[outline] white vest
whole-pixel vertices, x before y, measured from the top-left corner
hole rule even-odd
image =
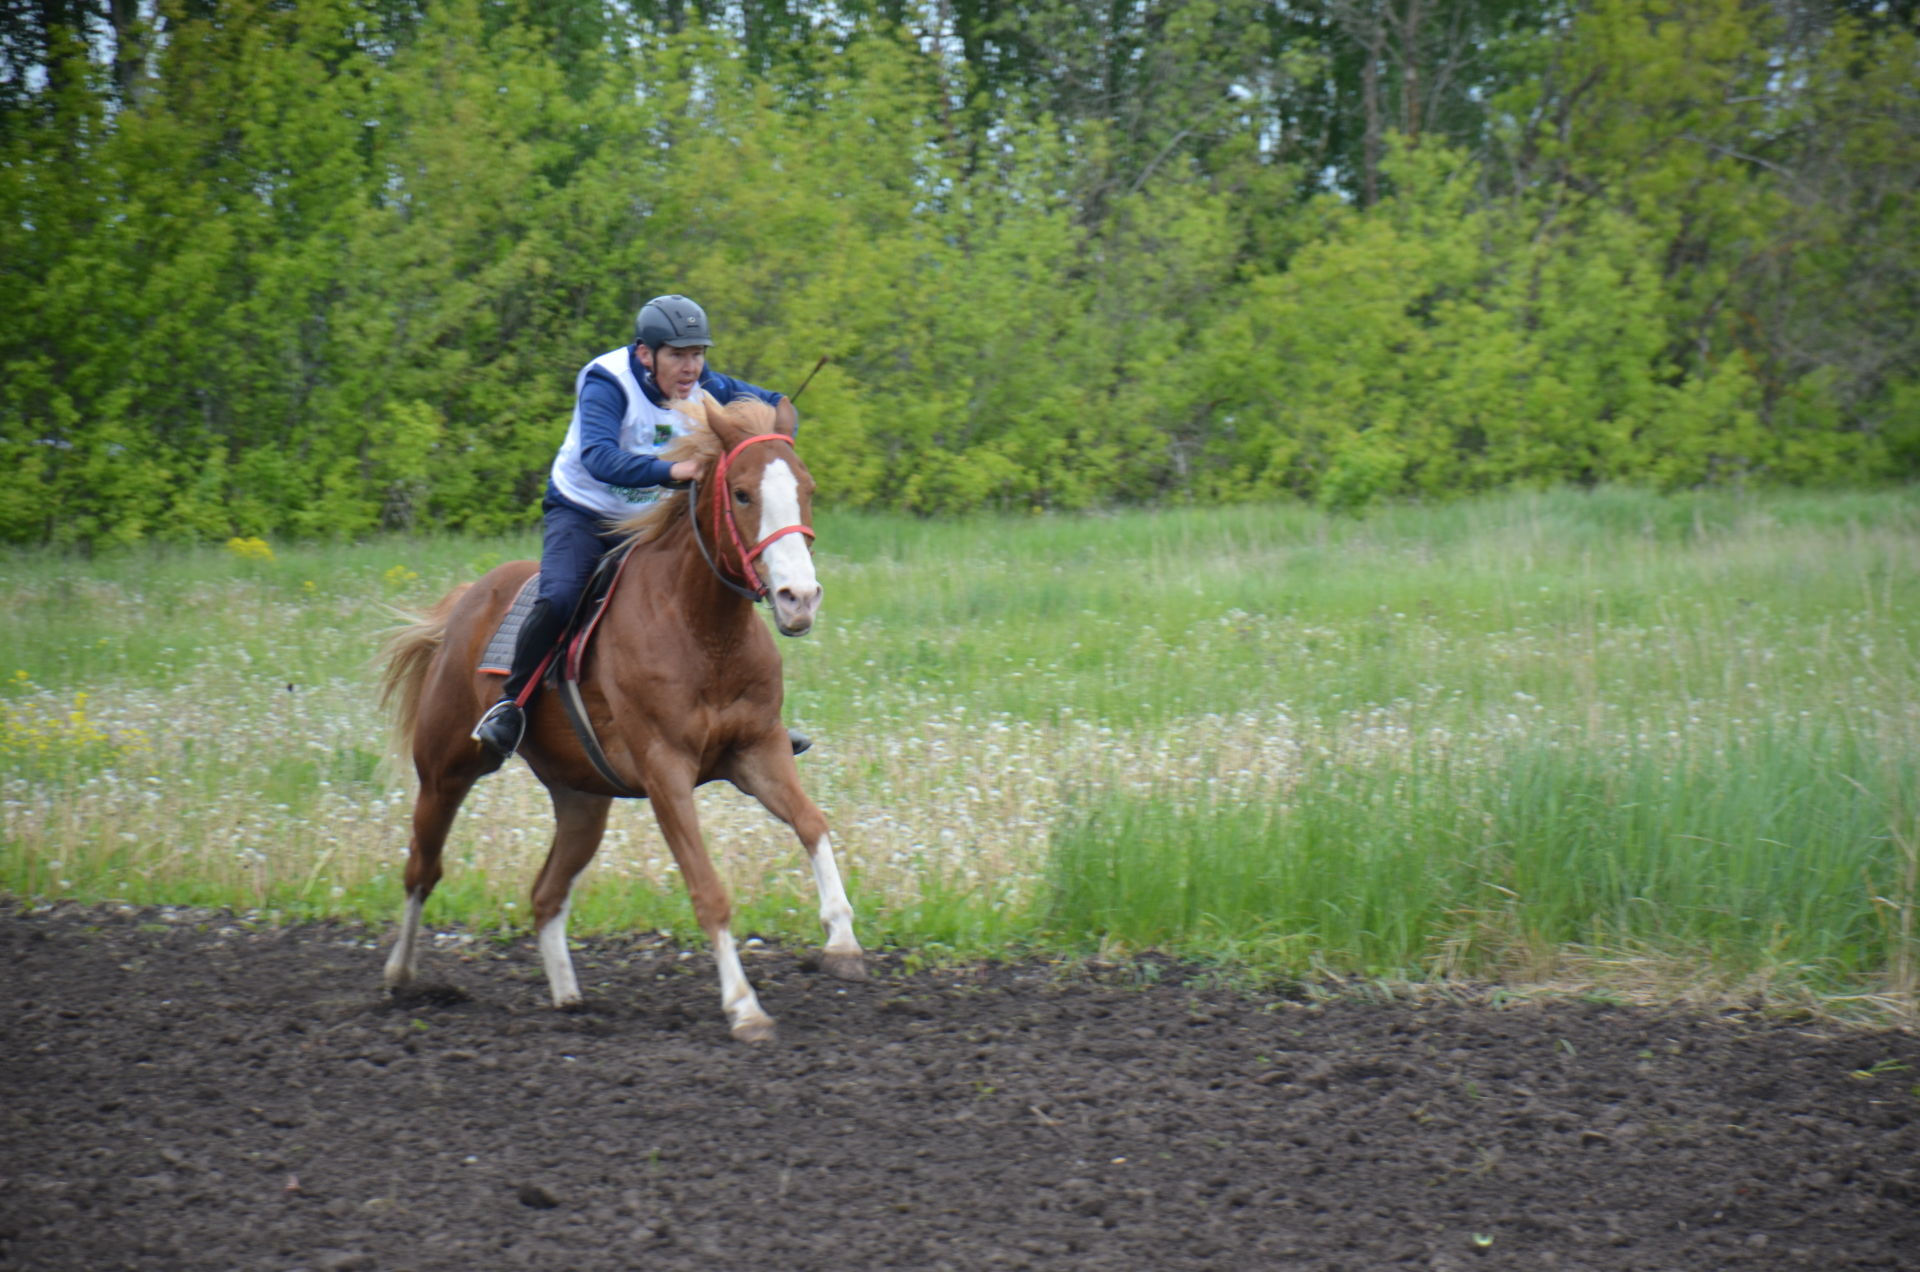
[[[660,486],[633,488],[611,486],[593,477],[581,462],[582,430],[578,397],[588,374],[596,368],[612,376],[626,394],[626,411],[619,433],[619,446],[625,453],[653,457],[673,439],[686,431],[691,422],[678,411],[651,403],[632,372],[630,347],[623,346],[594,359],[577,375],[575,390],[576,403],[569,431],[551,469],[551,482],[562,497],[574,504],[610,519],[625,518],[659,499],[666,491]]]

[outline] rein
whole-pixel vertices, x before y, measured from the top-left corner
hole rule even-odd
[[[761,442],[792,442],[784,434],[770,433],[752,436],[738,443],[721,458],[713,475],[715,523],[724,525],[740,561],[743,578],[751,587],[744,587],[727,576],[715,555],[705,542],[698,523],[699,491],[698,479],[692,479],[688,506],[695,542],[714,576],[735,594],[751,602],[766,600],[770,590],[752,563],[773,543],[789,534],[802,534],[810,541],[815,537],[812,528],[798,523],[781,528],[763,537],[749,551],[742,537],[727,494],[726,475],[733,460],[748,447]]]

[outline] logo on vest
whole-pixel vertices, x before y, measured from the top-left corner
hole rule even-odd
[[[633,487],[607,486],[606,490],[631,505],[647,504],[656,500],[661,494],[659,487]]]

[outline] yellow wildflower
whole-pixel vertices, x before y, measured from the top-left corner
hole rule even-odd
[[[240,558],[250,560],[272,561],[275,557],[271,546],[259,537],[235,537],[228,540],[226,546],[229,551]]]

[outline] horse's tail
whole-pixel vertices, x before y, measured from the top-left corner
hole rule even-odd
[[[410,621],[385,633],[378,661],[385,664],[381,676],[380,705],[391,713],[390,748],[398,758],[409,755],[419,714],[423,683],[432,660],[444,641],[450,613],[471,584],[462,584],[454,588],[424,615],[401,614]]]

